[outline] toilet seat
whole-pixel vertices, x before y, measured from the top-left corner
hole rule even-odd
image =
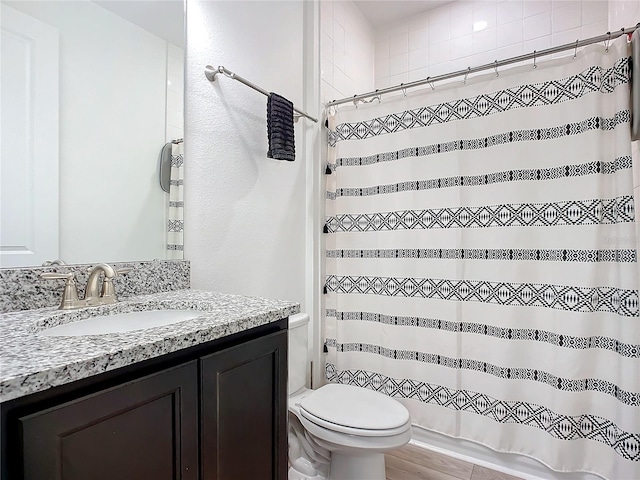
[[[299,418],[304,428],[308,432],[315,443],[330,451],[333,459],[337,452],[344,452],[348,451],[355,453],[362,454],[369,451],[380,453],[396,449],[405,444],[411,439],[411,426],[409,421],[405,429],[401,433],[392,435],[364,436],[360,430],[357,434],[340,433],[329,428],[325,428],[307,419],[303,415],[297,418]]]
[[[387,437],[402,434],[410,428],[411,423],[409,421],[401,426],[393,429],[368,429],[360,429],[331,423],[309,414],[301,408],[300,412],[303,418],[322,428],[338,433],[346,434],[354,436],[371,437]]]
[[[386,437],[399,435],[410,429],[410,417],[406,408],[397,401],[378,392],[362,388],[339,384],[328,384],[301,399],[299,406],[301,416],[319,427],[339,433],[365,437]]]

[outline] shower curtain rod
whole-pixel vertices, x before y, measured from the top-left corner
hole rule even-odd
[[[205,76],[209,81],[214,82],[217,74],[223,74],[228,77],[244,84],[268,97],[270,94],[269,92],[251,82],[222,66],[215,68],[208,64],[205,68]],[[311,120],[315,123],[317,123],[317,119],[302,111],[294,107],[293,109],[296,114],[307,118]]]
[[[354,104],[365,99],[379,97],[380,95],[399,91],[423,85],[429,84],[433,87],[433,82],[445,80],[461,76],[467,76],[471,74],[486,70],[493,69],[503,66],[532,59],[535,69],[537,58],[548,55],[581,47],[594,43],[607,42],[608,49],[608,41],[633,32],[640,27],[640,22],[632,27],[626,28],[613,32],[607,32],[606,34],[582,40],[576,40],[575,42],[538,51],[505,59],[487,64],[432,77],[381,89],[366,93],[331,101],[327,103],[327,107],[353,102]]]

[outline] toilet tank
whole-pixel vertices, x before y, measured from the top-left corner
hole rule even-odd
[[[308,342],[309,315],[305,313],[300,313],[289,317],[288,346],[288,391],[290,395],[305,387],[307,383],[307,376],[309,359]]]

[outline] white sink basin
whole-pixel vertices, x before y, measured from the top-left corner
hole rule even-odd
[[[75,336],[119,333],[140,330],[172,324],[196,318],[202,315],[202,312],[193,310],[152,310],[150,311],[141,311],[98,316],[63,324],[40,331],[37,335],[48,336]]]

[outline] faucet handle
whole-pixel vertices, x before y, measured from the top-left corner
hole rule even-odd
[[[104,300],[102,301],[109,301],[113,298],[113,301],[117,301],[117,297],[114,286],[112,281],[113,279],[105,276],[102,286],[101,296]],[[122,268],[118,269],[114,269],[116,276],[122,275],[130,272],[133,268]]]
[[[43,262],[41,266],[45,267],[49,266],[62,265],[66,265],[66,264],[63,260],[58,259],[51,261],[47,261]]]
[[[53,272],[45,272],[40,275],[41,278],[46,280],[65,279],[65,284],[59,309],[68,309],[77,308],[79,305],[77,286],[74,272],[65,273]]]

